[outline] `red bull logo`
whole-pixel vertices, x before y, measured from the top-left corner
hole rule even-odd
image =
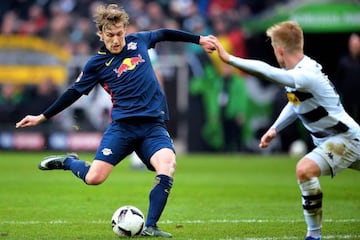
[[[115,73],[117,73],[117,77],[120,77],[122,73],[127,72],[127,71],[135,69],[136,66],[140,63],[145,61],[140,54],[137,57],[125,58],[120,65],[119,68],[115,69],[114,70]]]

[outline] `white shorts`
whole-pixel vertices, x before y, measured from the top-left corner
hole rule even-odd
[[[341,171],[346,168],[350,168],[360,170],[360,134],[350,134],[346,133],[330,137],[309,153],[305,157],[310,159],[317,163],[321,170],[321,175],[326,176],[331,175],[332,177]]]

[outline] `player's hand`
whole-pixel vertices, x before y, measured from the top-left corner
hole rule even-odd
[[[213,38],[215,37],[211,35],[208,36],[200,36],[199,44],[203,47],[202,48],[208,53],[212,53],[215,49],[216,51],[216,48],[214,44]]]
[[[213,36],[212,35],[211,40],[216,48],[218,54],[222,61],[226,62],[224,63],[229,63],[230,55],[224,48],[217,38]]]
[[[259,146],[260,148],[264,148],[268,147],[268,146],[272,140],[273,139],[276,137],[277,133],[275,128],[270,128],[262,137],[260,141]]]
[[[16,123],[16,128],[20,128],[32,126],[35,126],[45,121],[46,121],[45,115],[41,114],[36,116],[30,115],[28,115],[25,117],[20,121]]]

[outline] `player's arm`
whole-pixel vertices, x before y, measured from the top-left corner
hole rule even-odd
[[[152,32],[156,35],[156,40],[157,42],[164,41],[168,41],[187,42],[201,45],[204,50],[209,53],[210,53],[216,49],[212,40],[213,36],[202,36],[198,35],[188,32],[179,30],[171,29],[159,29]]]
[[[278,117],[271,127],[268,130],[261,138],[259,146],[261,148],[267,148],[270,143],[276,136],[278,132],[279,132],[292,123],[297,119],[297,116],[292,107],[290,103],[288,103],[283,109]]]
[[[230,54],[225,50],[220,42],[216,38],[212,38],[216,48],[219,56],[221,60],[242,70],[243,71],[262,79],[264,79],[272,82],[291,87],[295,87],[295,82],[294,75],[289,72],[289,71],[271,66],[263,61],[247,59],[236,57]]]
[[[32,115],[28,115],[26,116],[16,124],[16,128],[24,127],[35,126],[45,121],[50,118],[59,113],[69,106],[82,96],[82,94],[72,88],[70,88],[62,94],[55,102],[46,109],[43,113],[36,116]]]
[[[273,123],[272,128],[275,128],[277,132],[279,132],[291,124],[297,119],[297,115],[293,109],[292,104],[288,102],[282,110],[275,122]]]

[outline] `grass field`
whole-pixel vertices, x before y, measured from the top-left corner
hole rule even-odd
[[[178,165],[173,189],[159,225],[163,230],[171,232],[175,239],[265,240],[294,239],[303,239],[306,227],[302,216],[300,193],[295,179],[294,170],[297,159],[281,156],[200,154],[178,156]],[[98,186],[87,186],[69,172],[59,171],[41,171],[36,168],[39,160],[52,153],[32,152],[0,152],[0,240],[45,239],[104,240],[117,238],[112,231],[110,221],[112,214],[118,207],[128,204],[135,205],[146,213],[148,201],[148,193],[153,184],[153,172],[131,170],[128,160],[116,167],[106,182]],[[326,177],[321,178],[321,184],[324,194],[323,209],[324,213],[323,232],[323,239],[360,239],[360,172],[345,170],[333,179]],[[81,159],[92,160],[92,154],[79,153]]]

